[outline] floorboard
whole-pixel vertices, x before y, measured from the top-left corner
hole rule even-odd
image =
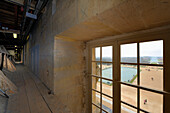
[[[49,91],[47,87],[45,87],[45,85],[26,67],[22,65],[16,65],[16,72],[9,72],[5,70],[4,72],[9,79],[17,86],[18,90],[19,91],[15,94],[10,96],[9,100],[8,98],[8,103],[6,111],[6,113],[71,113],[67,107],[56,98],[58,97],[52,94],[48,94]]]

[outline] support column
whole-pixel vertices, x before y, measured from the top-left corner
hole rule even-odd
[[[4,69],[3,68],[4,58],[4,53],[2,53],[2,54],[1,58],[2,56],[1,61],[0,70]]]

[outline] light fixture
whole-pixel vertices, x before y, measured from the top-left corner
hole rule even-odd
[[[15,47],[17,47],[16,44]]]
[[[13,37],[16,38],[17,38],[17,34],[15,33],[13,33]]]
[[[15,50],[17,50],[16,48]]]

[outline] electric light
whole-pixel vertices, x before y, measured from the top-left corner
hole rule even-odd
[[[17,34],[15,33],[13,33],[13,37],[16,38],[17,38]]]

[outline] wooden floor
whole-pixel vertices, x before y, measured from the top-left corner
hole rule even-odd
[[[49,91],[36,76],[25,67],[26,66],[20,65],[16,65],[17,71],[12,73],[10,72],[4,71],[4,72],[9,79],[15,83],[18,88],[18,93],[14,95],[10,96],[10,97],[8,100],[8,104],[6,108],[6,112],[4,113],[71,113],[67,107],[65,105],[58,101],[57,97],[54,95],[49,95],[48,92]]]

